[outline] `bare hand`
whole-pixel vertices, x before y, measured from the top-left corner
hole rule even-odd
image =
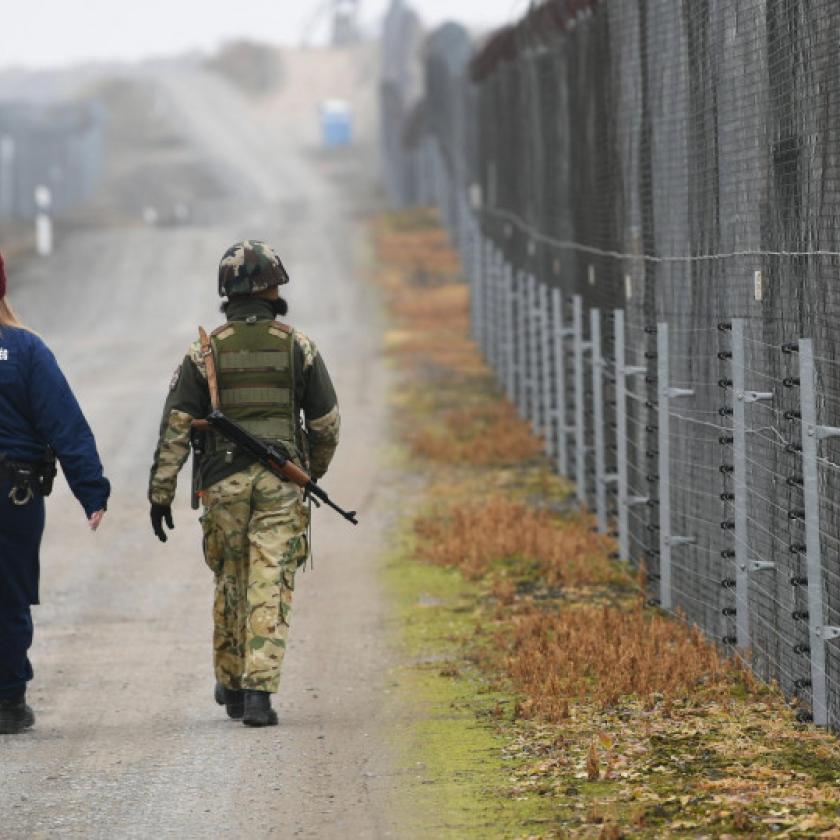
[[[91,530],[95,532],[98,528],[105,514],[105,510],[101,510],[92,514],[89,519],[89,526]]]

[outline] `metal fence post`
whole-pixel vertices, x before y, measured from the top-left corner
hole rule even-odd
[[[831,437],[840,436],[840,428],[817,425],[815,393],[816,389],[812,339],[800,339],[799,344],[800,384],[804,499],[805,513],[808,606],[811,670],[812,713],[814,723],[825,726],[828,722],[827,695],[825,664],[825,642],[840,637],[840,627],[824,625],[823,581],[821,549],[817,451],[819,441]]]
[[[540,351],[542,326],[542,315],[540,308],[539,285],[534,275],[529,275],[528,280],[531,306],[530,355],[529,373],[528,380],[530,387],[530,401],[528,414],[530,415],[532,431],[535,436],[540,436],[542,427],[540,414],[541,412],[541,364],[542,360]]]
[[[585,446],[584,382],[584,353],[587,348],[583,336],[583,304],[581,295],[574,295],[573,300],[574,359],[575,461],[575,476],[577,500],[582,505],[586,504]]]
[[[734,483],[736,590],[736,643],[739,649],[747,649],[750,644],[749,609],[749,590],[747,518],[746,475],[745,371],[744,319],[732,319],[732,383],[735,395],[733,406],[733,473]]]
[[[480,317],[483,323],[482,332],[482,353],[488,365],[492,366],[492,347],[494,302],[496,267],[496,250],[492,240],[487,239],[485,243],[485,277],[483,285],[483,309]]]
[[[672,571],[672,549],[677,546],[694,544],[697,538],[686,536],[676,536],[672,534],[670,494],[670,400],[694,395],[694,390],[671,388],[670,383],[669,340],[669,329],[667,323],[658,323],[657,330],[658,388],[659,488],[659,518],[660,538],[659,542],[660,560],[660,606],[669,611],[673,606]]]
[[[504,320],[505,328],[505,352],[502,384],[510,402],[514,401],[514,395],[516,364],[516,311],[515,288],[511,269],[509,265],[505,267],[503,280],[504,288],[504,302],[505,316]]]
[[[555,360],[555,386],[556,398],[555,419],[556,425],[555,442],[555,455],[559,474],[567,477],[569,473],[568,464],[567,441],[567,405],[568,399],[566,379],[566,342],[570,332],[565,326],[563,294],[561,289],[555,287],[552,292],[554,354]]]
[[[616,309],[614,315],[616,423],[617,495],[619,545],[619,556],[622,561],[628,562],[630,558],[629,541],[629,507],[648,502],[648,497],[629,497],[628,462],[629,457],[628,448],[627,391],[628,377],[642,375],[647,372],[646,367],[628,367],[626,363],[626,341],[625,314],[623,310]]]
[[[528,357],[528,316],[530,305],[527,283],[525,274],[520,271],[517,275],[519,310],[517,333],[518,355],[516,396],[515,403],[521,418],[526,418],[528,372],[530,364]]]
[[[481,318],[483,306],[484,284],[485,275],[483,258],[485,251],[483,240],[478,223],[474,221],[473,228],[474,240],[472,256],[472,333],[473,339],[479,348],[483,348],[483,329],[484,325]]]
[[[590,340],[592,348],[591,355],[593,399],[593,435],[595,462],[595,493],[597,522],[599,533],[607,533],[607,524],[605,452],[603,397],[603,367],[601,333],[601,310],[593,307],[590,311]]]
[[[550,300],[549,290],[546,282],[539,285],[539,305],[541,313],[541,334],[542,378],[541,382],[543,430],[545,449],[546,454],[550,459],[553,455],[555,437],[554,426],[554,407],[552,397],[551,359],[552,343]]]

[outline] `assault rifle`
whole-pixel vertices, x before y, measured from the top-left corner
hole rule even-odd
[[[309,474],[294,463],[286,452],[277,447],[265,444],[234,421],[228,418],[219,410],[213,410],[205,421],[194,421],[193,429],[205,429],[212,428],[224,437],[237,445],[240,449],[249,453],[257,459],[259,463],[279,477],[287,480],[303,489],[306,497],[311,497],[317,506],[320,501],[334,510],[353,525],[359,525],[355,511],[346,511],[333,502],[328,495]]]

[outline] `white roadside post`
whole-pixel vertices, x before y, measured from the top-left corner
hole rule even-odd
[[[0,140],[0,218],[10,217],[13,213],[14,207],[14,197],[15,193],[14,180],[15,140],[10,135],[1,135]]]
[[[53,230],[52,221],[49,213],[52,203],[52,194],[48,187],[40,185],[34,189],[34,199],[38,211],[36,215],[36,251],[39,256],[44,257],[51,256],[53,249]]]

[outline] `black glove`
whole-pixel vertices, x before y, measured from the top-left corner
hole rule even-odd
[[[171,506],[151,503],[150,516],[153,529],[154,532],[161,542],[167,542],[167,535],[163,528],[164,520],[169,529],[174,529]]]

